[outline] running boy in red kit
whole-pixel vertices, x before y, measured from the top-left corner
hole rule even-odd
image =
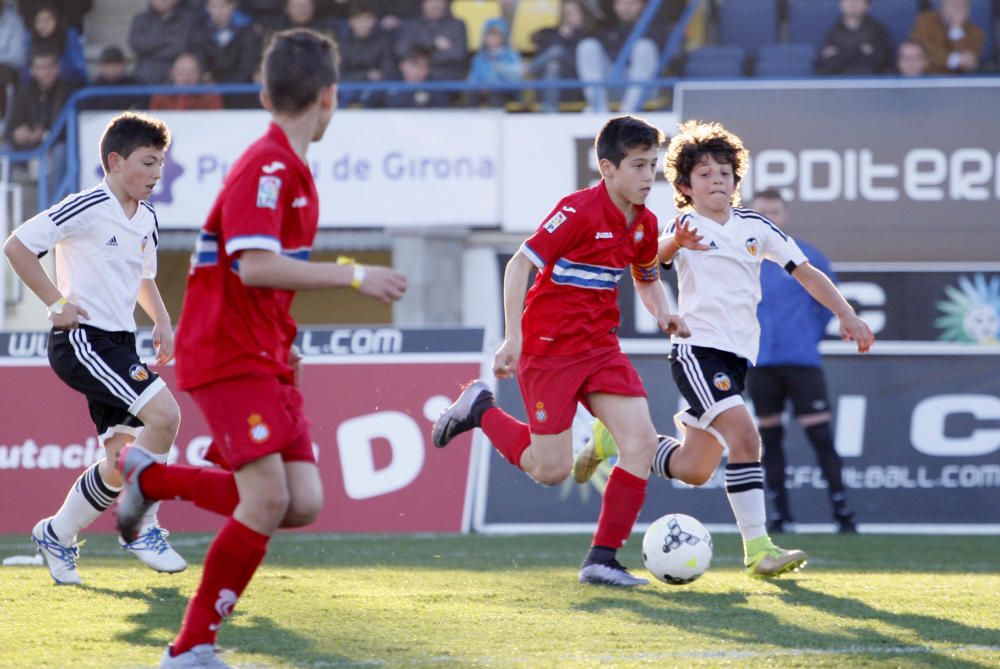
[[[306,526],[314,520],[322,507],[322,487],[299,391],[295,387],[300,357],[292,347],[297,328],[289,312],[296,291],[350,286],[387,304],[403,296],[406,279],[390,268],[307,262],[318,225],[318,194],[305,157],[310,142],[320,141],[335,109],[338,76],[336,44],[311,30],[293,30],[277,34],[264,54],[262,104],[273,116],[269,130],[234,163],[198,237],[177,334],[177,378],[179,387],[190,393],[209,424],[213,440],[212,456],[232,472],[157,464],[138,448],[124,451],[118,462],[127,483],[119,511],[119,531],[129,538],[143,509],[156,499],[183,499],[230,517],[206,553],[202,582],[187,609],[181,631],[161,660],[161,667],[222,667],[213,647],[221,617],[228,616],[265,555],[270,535],[279,527]]]
[[[571,425],[579,401],[604,420],[620,445],[621,457],[609,478],[592,546],[579,571],[579,582],[623,586],[643,585],[649,581],[633,576],[616,560],[617,552],[631,532],[645,497],[646,481],[657,442],[642,382],[618,343],[617,283],[629,268],[639,296],[665,333],[688,336],[683,319],[670,313],[657,268],[657,218],[643,206],[655,178],[658,152],[664,134],[635,116],[614,117],[602,128],[595,142],[602,182],[564,198],[507,264],[504,281],[505,340],[495,355],[493,370],[497,378],[517,376],[530,423],[523,424],[497,407],[493,395],[483,381],[472,382],[435,423],[432,439],[441,448],[458,434],[480,426],[503,457],[540,483],[554,486],[569,477],[573,460]],[[525,298],[530,271],[538,269],[536,280]]]

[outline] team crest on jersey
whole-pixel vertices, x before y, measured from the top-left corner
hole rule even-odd
[[[543,403],[539,401],[535,406],[535,417],[537,421],[541,423],[547,421],[548,415]]]
[[[645,234],[643,225],[639,224],[636,229],[634,233],[634,241],[637,243],[643,239]]]
[[[262,415],[254,413],[249,416],[247,421],[249,426],[249,437],[256,443],[261,443],[267,440],[270,436],[270,431],[269,427],[263,420]]]
[[[745,244],[745,248],[748,253],[752,256],[756,257],[760,249],[759,242],[755,237],[751,237],[746,240]]]
[[[545,230],[551,234],[568,218],[561,212],[556,212],[543,226]]]
[[[149,377],[149,371],[143,364],[133,364],[129,370],[129,376],[134,380],[138,382],[146,381]]]
[[[257,195],[257,208],[264,208],[277,209],[278,200],[281,184],[281,178],[274,176],[260,176],[259,179]]]
[[[729,390],[732,385],[730,377],[724,373],[720,372],[713,376],[713,385],[719,390],[724,392]]]

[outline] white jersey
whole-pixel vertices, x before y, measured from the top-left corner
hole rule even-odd
[[[702,236],[701,243],[712,247],[705,251],[696,251],[685,248],[679,250],[670,264],[675,264],[678,274],[679,310],[691,332],[690,338],[672,337],[672,342],[712,348],[733,353],[755,363],[758,352],[760,329],[756,314],[756,308],[761,298],[760,265],[765,258],[777,263],[790,272],[808,260],[795,241],[762,215],[751,209],[733,208],[727,222],[723,225],[696,213],[684,214],[670,223],[666,233],[672,235],[678,221],[689,220]]]
[[[142,278],[154,279],[156,274],[156,247],[158,243],[158,225],[154,209],[148,202],[142,200],[130,220],[105,180],[97,186],[70,196],[22,224],[13,232],[25,246],[40,257],[55,247],[57,284],[60,291],[68,300],[82,307],[89,315],[89,319],[80,319],[83,323],[107,331],[135,331],[134,313]]]

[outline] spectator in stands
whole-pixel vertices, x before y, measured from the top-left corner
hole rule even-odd
[[[25,28],[20,16],[17,11],[13,0],[0,0],[0,119],[5,118],[8,108],[8,88],[15,88],[20,78],[20,72],[26,61],[24,45],[25,37]]]
[[[897,50],[896,67],[896,71],[900,76],[909,77],[925,76],[928,72],[928,67],[929,63],[925,49],[920,43],[910,39],[901,42]]]
[[[223,102],[220,94],[212,92],[200,93],[157,94],[152,96],[150,103],[150,110],[215,110],[222,109]],[[176,58],[169,75],[169,81],[172,85],[182,87],[198,86],[205,83],[204,72],[198,58],[192,53],[182,53]]]
[[[134,73],[135,78],[144,84],[162,84],[167,82],[173,64],[179,55],[188,50],[194,25],[197,21],[197,15],[180,5],[180,0],[149,0],[149,9],[135,16],[132,21],[127,42],[137,57]]]
[[[4,140],[12,149],[21,151],[33,149],[42,144],[66,103],[78,84],[61,76],[59,53],[39,49],[31,54],[30,77],[28,81],[21,84],[15,96],[11,113],[4,132]],[[65,141],[59,141],[52,145],[48,164],[49,184],[55,183],[64,174],[66,166]]]
[[[376,0],[375,5],[376,13],[379,18],[380,27],[386,32],[393,33],[399,29],[405,21],[420,17],[420,11],[418,3],[413,0]]]
[[[38,50],[54,52],[60,54],[60,71],[63,78],[82,84],[87,82],[86,61],[83,48],[83,41],[79,32],[74,28],[67,25],[64,18],[58,12],[57,6],[50,2],[40,2],[35,4],[35,13],[30,17],[25,41],[26,55]],[[29,75],[26,69],[22,72],[22,79],[27,79]]]
[[[583,39],[578,45],[576,57],[577,70],[582,81],[591,82],[606,80],[611,74],[614,65],[633,30],[645,7],[645,0],[614,0],[613,8],[615,22],[613,26],[600,29],[595,36]],[[655,78],[659,61],[659,49],[665,38],[666,25],[652,22],[647,30],[634,44],[628,60],[625,76],[628,81],[639,81]],[[608,92],[603,86],[589,86],[584,89],[589,111],[605,113],[608,109]],[[643,92],[643,86],[629,86],[622,97],[621,111],[627,113],[638,111]]]
[[[37,9],[41,4],[54,6],[57,14],[62,17],[66,24],[75,29],[80,35],[84,34],[84,16],[90,11],[94,4],[93,0],[18,0],[17,3],[21,16],[26,24],[30,23],[31,17],[35,15]]]
[[[240,8],[251,20],[255,29],[260,33],[267,34],[277,29],[281,24],[284,17],[285,0],[240,0]]]
[[[430,79],[439,80],[459,81],[466,80],[468,48],[465,22],[451,15],[448,0],[421,0],[421,16],[403,24],[398,33],[396,45],[396,53],[399,57],[412,52],[412,47],[419,45],[427,49],[432,53],[430,74]]]
[[[121,48],[113,45],[104,48],[99,56],[97,66],[97,74],[90,86],[118,87],[139,85],[139,83],[128,70],[128,62]],[[79,109],[102,110],[123,110],[139,108],[146,108],[148,104],[148,96],[140,95],[118,94],[114,95],[86,98],[79,102]]]
[[[833,75],[865,75],[880,74],[891,71],[893,52],[892,41],[884,25],[869,15],[869,0],[840,0],[839,5],[841,17],[827,33],[815,65],[816,74]]]
[[[593,34],[592,15],[582,0],[563,0],[560,9],[560,21],[557,27],[544,28],[533,33],[531,39],[536,48],[536,54],[528,68],[537,78],[549,80],[578,78],[576,66],[576,50],[581,40]],[[559,101],[578,100],[582,98],[578,90],[559,90],[553,89],[542,89],[539,94],[545,112],[557,112]]]
[[[208,0],[206,5],[207,15],[194,26],[191,43],[192,52],[197,56],[209,78],[216,83],[247,83],[251,82],[260,57],[260,38],[250,25],[238,25],[234,22],[237,0]]]
[[[486,20],[483,26],[482,46],[472,59],[468,82],[489,88],[499,84],[519,83],[523,78],[523,64],[519,53],[510,46],[508,24],[505,19],[498,17]],[[469,91],[469,105],[487,104],[489,106],[501,106],[517,97],[518,93],[509,89]]]
[[[391,37],[379,27],[372,0],[353,0],[348,11],[347,28],[340,42],[341,66],[341,81],[347,81],[378,83],[391,76],[395,67]],[[358,103],[368,107],[376,106],[382,94],[370,91],[345,91],[341,89],[339,93],[341,106]]]
[[[407,109],[445,107],[449,105],[450,95],[447,91],[407,88],[390,88],[385,94],[385,106],[392,108],[403,108]],[[403,82],[410,84],[419,84],[429,81],[433,56],[430,49],[416,43],[399,59],[398,66]]]
[[[930,9],[920,14],[914,24],[911,34],[912,39],[922,44],[927,54],[929,62],[928,70],[930,74],[951,74],[976,72],[984,55],[985,36],[982,28],[971,22],[970,17],[971,13],[970,0],[941,0],[938,9]]]
[[[318,13],[316,0],[286,0],[284,17],[279,27],[282,30],[297,28],[310,29],[332,38],[336,38],[336,28],[334,22]]]

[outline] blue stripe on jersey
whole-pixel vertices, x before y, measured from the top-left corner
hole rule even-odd
[[[68,206],[60,209],[60,213],[50,215],[50,218],[56,226],[60,225],[71,219],[86,210],[94,206],[110,199],[102,190],[97,197],[93,197],[81,198],[74,202],[72,207]]]
[[[529,260],[536,268],[540,269],[545,266],[544,260],[526,243],[522,243],[521,249]]]
[[[306,261],[310,258],[311,252],[311,247],[300,247],[302,248],[288,249],[283,248],[281,252],[283,256],[293,258],[299,260]]]
[[[733,211],[735,215],[745,219],[756,219],[761,221],[771,228],[775,232],[785,241],[789,239],[788,235],[785,233],[768,219],[754,210],[750,209],[734,208]]]
[[[597,290],[616,290],[619,279],[625,270],[581,263],[575,263],[564,258],[560,258],[555,264],[551,276],[553,283]]]
[[[218,263],[218,235],[213,234],[201,231],[196,241],[194,253],[192,257],[192,268],[204,266],[214,265]]]

